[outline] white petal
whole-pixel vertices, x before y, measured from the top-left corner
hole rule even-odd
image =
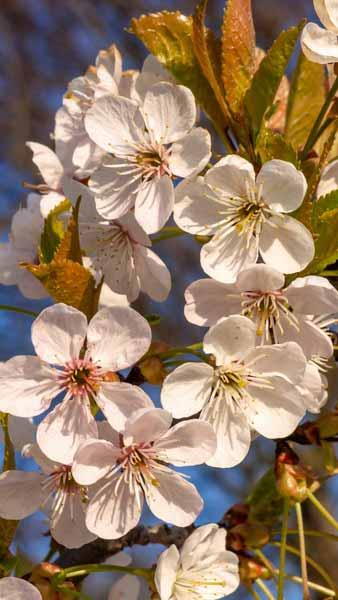
[[[32,342],[36,352],[41,359],[52,364],[57,364],[62,365],[74,358],[78,358],[85,339],[87,327],[87,320],[84,314],[78,310],[70,306],[60,303],[44,309],[35,320],[32,326]]]
[[[14,248],[11,242],[7,243],[1,243],[0,248],[0,283],[3,285],[16,285],[19,278],[19,268],[18,263],[20,259],[18,256],[17,250]]]
[[[319,414],[320,410],[326,403],[328,399],[327,382],[322,376],[317,366],[309,361],[306,367],[304,378],[301,385],[301,389],[304,400],[304,404],[307,410],[315,414]]]
[[[236,286],[232,284],[226,284],[209,279],[201,279],[194,282],[186,289],[185,294],[186,304],[184,310],[185,317],[190,322],[202,326],[210,326],[215,324],[221,317],[233,314],[238,314],[241,310],[241,298],[238,290]]]
[[[142,118],[137,104],[131,100],[120,96],[103,96],[97,100],[87,112],[85,118],[85,124],[86,130],[91,139],[101,148],[107,152],[115,154],[135,154],[135,142],[140,142],[140,134],[139,127],[142,127]]]
[[[254,348],[247,354],[245,360],[248,364],[255,361],[253,369],[258,373],[267,374],[274,374],[283,376],[288,379],[291,383],[298,383],[303,379],[306,366],[306,358],[300,346],[295,341],[292,341],[281,344],[276,344],[272,346],[262,346]]]
[[[326,278],[313,275],[296,279],[285,289],[284,293],[295,312],[299,313],[315,315],[328,314],[338,312],[338,292],[330,282]]]
[[[304,225],[292,217],[283,217],[285,218],[274,217],[265,222],[261,233],[259,247],[260,253],[264,261],[284,273],[292,273],[303,270],[310,263],[314,256],[315,251],[313,238],[310,233]]]
[[[191,177],[200,173],[208,163],[211,155],[211,140],[209,132],[205,129],[199,127],[193,129],[188,135],[171,147],[171,153],[169,159],[169,167],[173,174],[179,177]]]
[[[14,577],[6,577],[0,580],[0,600],[42,600],[42,597],[39,591],[32,584],[25,580]]]
[[[66,196],[69,201],[75,206],[80,197],[81,199],[81,203],[90,203],[94,204],[94,196],[88,186],[83,184],[68,177],[63,177],[62,182],[63,189]]]
[[[125,575],[119,579],[116,583],[114,583],[111,589],[107,600],[138,600],[141,587],[140,581],[136,576],[130,575]]]
[[[314,356],[319,356],[327,358],[331,358],[333,351],[333,346],[330,337],[317,325],[308,318],[295,314],[298,321],[298,328],[292,326],[283,319],[283,328],[284,334],[280,336],[280,341],[293,341],[299,344],[308,359],[312,358]]]
[[[267,205],[276,211],[285,213],[292,212],[298,208],[302,203],[307,190],[307,182],[304,174],[300,171],[291,163],[281,160],[274,160],[266,162],[263,166],[257,177],[257,186],[261,187],[262,198]]]
[[[168,175],[164,175],[155,177],[148,182],[144,182],[139,189],[135,203],[135,217],[139,223],[148,234],[154,233],[162,229],[162,228],[168,220],[173,210],[175,197],[173,183]]]
[[[296,386],[279,377],[273,377],[272,382],[274,389],[267,390],[255,387],[251,389],[249,384],[247,390],[252,396],[247,407],[247,414],[251,427],[264,436],[270,439],[286,437],[293,432],[305,414],[305,409],[301,393]]]
[[[37,431],[37,441],[43,452],[51,459],[64,464],[71,464],[75,453],[80,445],[83,442],[98,435],[96,422],[92,416],[88,399],[68,396],[62,403],[58,404],[54,410],[49,413],[39,425]]]
[[[185,421],[186,422],[179,423],[173,427],[154,444],[158,456],[165,462],[173,464],[176,466],[187,466],[198,465],[206,462],[214,453],[216,449],[216,439],[212,427],[208,424],[196,419]]]
[[[61,184],[61,179],[64,173],[63,167],[60,161],[54,152],[46,146],[35,142],[27,142],[26,144],[33,153],[33,161],[38,168],[43,179],[50,188],[54,190],[58,190]]]
[[[330,30],[334,30],[338,31],[338,9],[337,4],[335,0],[314,0],[314,7],[316,11],[319,18],[325,27]]]
[[[204,180],[213,188],[218,190],[220,194],[230,198],[246,198],[248,189],[255,187],[255,173],[252,164],[240,156],[234,155],[228,155],[216,163],[207,173]]]
[[[51,523],[50,528],[51,534],[55,541],[67,548],[78,548],[94,540],[96,536],[89,532],[85,523],[85,516],[86,505],[82,499],[79,490],[76,494],[67,493],[63,494],[62,504],[57,510],[52,512]]]
[[[41,195],[41,214],[45,219],[51,211],[57,206],[65,199],[65,195],[63,193],[51,191],[47,194]]]
[[[181,551],[181,560],[183,569],[187,570],[197,564],[204,557],[216,552],[222,552],[225,550],[226,538],[226,531],[215,524],[211,523],[197,528],[186,540],[183,545]]]
[[[145,494],[148,506],[152,512],[157,518],[180,527],[190,526],[200,513],[203,507],[203,502],[194,485],[188,482],[179,475],[173,471],[167,472],[159,468],[157,469],[152,469],[153,483],[148,481],[145,490]]]
[[[24,446],[34,443],[36,438],[36,427],[32,419],[18,417],[10,415],[8,421],[8,426],[10,438],[15,449],[21,451]]]
[[[88,328],[87,337],[88,348],[87,352],[94,362],[98,364],[103,368],[108,370],[117,371],[131,366],[139,360],[148,350],[151,342],[151,329],[147,321],[138,312],[128,307],[117,306],[109,308],[101,309],[91,320]]]
[[[1,499],[0,510],[0,517],[6,519],[20,520],[37,511],[43,500],[44,496],[42,489],[42,484],[43,476],[36,472],[31,472],[13,470],[3,472],[0,476],[0,495]]]
[[[124,166],[115,169],[114,164],[121,163],[121,159],[109,157],[104,162],[91,177],[89,181],[89,186],[91,190],[95,195],[95,202],[98,213],[107,219],[112,220],[116,219],[127,213],[134,205],[137,191],[141,181],[141,174],[137,171],[132,177],[128,172],[130,169],[130,163],[126,162]]]
[[[59,388],[53,371],[41,362],[38,357],[30,356],[16,356],[4,363],[0,363],[0,410],[19,417],[30,417],[38,415],[47,410],[53,398],[57,395]]]
[[[161,395],[161,402],[163,407],[171,412],[175,418],[180,418],[190,416],[198,413],[209,399],[212,389],[214,377],[214,371],[212,367],[205,363],[185,363],[177,368],[165,378],[163,385]]]
[[[215,279],[224,283],[230,283],[235,282],[240,271],[256,263],[258,256],[258,239],[252,238],[248,247],[245,236],[239,236],[237,230],[234,228],[226,233],[220,228],[214,237],[201,248],[201,265],[204,272]]]
[[[117,539],[124,535],[138,524],[141,515],[143,502],[143,496],[138,486],[132,485],[125,481],[123,477],[118,477],[113,481],[109,481],[98,491],[90,502],[87,511],[87,515],[86,522],[88,529],[103,539]]]
[[[211,235],[214,231],[212,227],[223,219],[221,212],[224,207],[222,202],[204,182],[202,176],[194,180],[187,180],[178,185],[175,189],[175,195],[176,197],[174,209],[174,217],[175,221],[180,228],[191,234]]]
[[[92,439],[82,444],[75,455],[72,470],[74,478],[80,485],[91,485],[106,476],[113,467],[117,459],[120,455],[120,450],[114,447],[112,443],[101,439],[100,440]]]
[[[314,23],[309,23],[304,26],[301,38],[301,44],[303,52],[309,60],[321,64],[334,63],[338,61],[338,45],[337,34],[331,31],[329,31],[320,27]]]
[[[26,298],[33,299],[39,299],[48,297],[48,293],[40,281],[39,281],[29,272],[21,268],[19,268],[18,272],[17,285],[20,291]]]
[[[267,292],[280,290],[284,287],[285,278],[283,274],[271,266],[263,264],[256,264],[240,272],[237,279],[236,286],[241,291],[256,291]]]
[[[139,387],[126,383],[103,383],[96,397],[96,402],[113,428],[118,431],[123,431],[127,419],[136,411],[143,408],[152,408],[153,404],[148,395]]]
[[[158,302],[162,302],[166,300],[171,289],[171,277],[170,272],[162,260],[150,249],[138,244],[134,246],[134,253],[135,267],[139,278],[142,291],[150,296],[154,300]]]
[[[164,145],[179,140],[187,134],[192,128],[196,120],[196,107],[194,97],[191,91],[186,87],[165,82],[161,82],[152,86],[146,94],[142,111],[149,132],[153,140]]]
[[[222,399],[216,399],[205,407],[202,412],[200,418],[209,423],[214,429],[217,439],[217,447],[215,453],[207,462],[208,465],[221,468],[227,468],[232,467],[240,463],[246,456],[249,450],[251,442],[250,429],[246,416],[239,408],[235,407],[231,404],[227,405],[226,400]]]
[[[96,69],[96,73],[99,80],[105,84],[110,93],[115,93],[115,89],[119,83],[122,73],[122,57],[117,47],[113,44],[108,48],[100,51],[97,56],[95,61]]]
[[[322,174],[319,184],[317,188],[317,198],[324,196],[338,189],[338,160],[335,160],[325,167]]]
[[[99,310],[103,308],[110,308],[114,306],[129,306],[129,302],[127,296],[118,294],[112,290],[108,285],[103,282],[99,299]]]
[[[185,585],[191,585],[191,593],[196,594],[196,598],[208,600],[220,599],[230,594],[236,590],[240,582],[238,568],[238,557],[233,553],[226,550],[221,553],[212,553],[199,564],[182,574],[179,580]],[[193,583],[195,577],[199,583],[197,585]]]
[[[204,338],[203,346],[205,353],[215,355],[216,359],[216,363],[218,366],[226,364],[230,361],[241,359],[247,352],[251,348],[255,346],[256,327],[247,317],[236,315],[223,318],[210,328]]]
[[[171,600],[176,577],[179,569],[180,557],[177,547],[175,545],[171,545],[168,549],[161,553],[157,561],[157,564],[155,572],[155,584],[161,600]]]
[[[165,410],[153,407],[138,410],[130,417],[126,423],[123,436],[125,446],[130,446],[134,444],[154,442],[162,437],[168,430],[172,422],[172,415]]]

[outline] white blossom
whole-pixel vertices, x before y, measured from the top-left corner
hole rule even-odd
[[[149,397],[139,388],[126,383],[121,383],[111,378],[112,373],[129,367],[142,357],[148,349],[151,341],[151,330],[146,320],[130,307],[117,306],[100,310],[88,324],[85,315],[74,308],[61,304],[57,304],[42,311],[32,325],[32,340],[37,356],[17,356],[0,365],[0,410],[16,416],[29,417],[44,413],[49,407],[53,398],[64,392],[66,397],[43,420],[38,426],[37,441],[44,453],[52,460],[68,464],[72,459],[75,451],[81,441],[97,436],[97,424],[91,412],[91,400],[95,402],[106,416],[110,415],[117,430],[123,428],[126,419],[134,410],[149,405]]]
[[[217,452],[206,464],[219,467],[231,467],[241,462],[247,454],[250,446],[252,430],[270,439],[286,437],[292,433],[304,416],[306,409],[304,397],[301,390],[306,366],[306,359],[299,345],[294,342],[289,342],[272,346],[255,346],[256,330],[254,323],[244,316],[233,315],[219,320],[204,337],[204,352],[214,356],[214,364],[192,362],[181,365],[168,375],[163,384],[161,400],[163,407],[171,412],[175,418],[183,418],[200,413],[200,418],[212,425],[217,437]]]
[[[253,166],[246,160],[236,155],[230,155],[222,159],[207,172],[204,178],[184,181],[176,188],[177,200],[175,205],[174,218],[180,228],[190,233],[212,236],[211,240],[201,248],[201,266],[207,274],[222,282],[227,283],[235,281],[238,273],[256,262],[259,255],[263,258],[264,262],[270,264],[284,273],[292,273],[302,270],[314,257],[314,244],[311,234],[299,221],[288,215],[302,204],[307,188],[306,180],[302,172],[297,170],[293,164],[279,160],[272,160],[265,163],[256,178]]]
[[[206,423],[196,420],[191,420],[178,424],[171,428],[172,417],[166,410],[149,407],[137,411],[126,421],[122,436],[118,437],[111,432],[107,441],[94,439],[83,444],[75,455],[73,467],[73,474],[76,481],[83,485],[89,485],[101,481],[101,487],[89,502],[86,521],[88,529],[103,539],[119,538],[137,525],[141,516],[144,498],[153,514],[164,521],[180,526],[190,525],[202,510],[203,502],[195,487],[172,469],[168,467],[168,463],[178,466],[186,466],[202,464],[215,452],[215,437],[211,427]],[[114,421],[107,416],[109,422],[114,428]]]
[[[95,194],[95,199],[98,212],[107,219],[118,219],[134,207],[136,219],[147,233],[154,233],[160,230],[170,217],[174,204],[173,177],[190,177],[200,172],[206,165],[210,157],[210,135],[206,130],[194,127],[196,116],[196,107],[194,97],[189,89],[166,82],[159,82],[149,88],[142,104],[121,96],[111,97],[106,96],[98,99],[86,114],[85,123],[88,134],[95,143],[112,156],[107,155],[102,164],[89,181],[89,185]]]
[[[317,188],[317,198],[327,195],[334,191],[338,191],[338,160],[334,160],[326,166],[323,170],[320,181]]]
[[[190,284],[185,293],[186,304],[185,313],[187,320],[197,325],[208,326],[214,325],[221,317],[240,313],[254,321],[256,328],[257,344],[281,343],[294,340],[301,346],[308,359],[316,357],[329,358],[334,353],[331,339],[321,324],[326,327],[336,321],[334,314],[338,313],[338,292],[326,278],[314,275],[297,278],[286,288],[284,275],[272,267],[262,264],[256,264],[240,272],[235,283],[226,284],[210,279],[202,279]]]
[[[11,229],[9,236],[9,241],[0,244],[0,283],[4,285],[17,285],[20,291],[26,298],[37,299],[49,296],[42,284],[29,272],[23,267],[19,263],[36,263],[38,259],[38,248],[44,223],[43,217],[41,213],[40,198],[38,194],[31,193],[27,197],[26,207],[20,207],[12,218]]]
[[[239,585],[238,558],[233,552],[226,550],[226,531],[214,523],[197,528],[185,541],[180,551],[173,545],[163,552],[158,559],[155,575],[155,583],[161,600],[216,600],[233,593]]]
[[[42,597],[38,589],[29,582],[19,578],[15,577],[5,577],[0,580],[0,600],[42,600]]]
[[[302,32],[301,41],[302,50],[307,58],[311,61],[322,64],[334,63],[338,62],[338,6],[336,0],[313,0],[315,10],[324,27],[321,27],[315,23],[310,23],[306,24]]]

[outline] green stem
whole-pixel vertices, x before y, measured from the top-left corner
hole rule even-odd
[[[186,232],[175,226],[167,226],[169,227],[164,227],[159,235],[151,240],[153,244],[165,240],[177,237],[184,235],[186,235]]]
[[[322,276],[331,277],[329,276],[336,277],[338,276],[338,270],[324,270],[318,275]]]
[[[332,579],[325,569],[318,564],[318,563],[308,556],[306,556],[307,563],[313,567],[321,576],[328,585],[334,589],[336,589],[336,586]],[[300,551],[296,548],[287,544],[286,547],[286,551],[296,556],[300,557]],[[270,545],[280,548],[282,544],[279,542],[270,542]]]
[[[77,577],[83,577],[91,573],[110,572],[116,572],[129,574],[143,577],[148,580],[152,577],[152,570],[150,569],[137,568],[122,566],[103,564],[86,564],[73,567],[71,567],[64,569],[59,573],[56,574],[53,579],[58,584],[66,579]]]
[[[22,308],[8,305],[0,305],[0,310],[9,311],[27,315],[35,318],[36,317],[37,317],[39,313]]]
[[[262,590],[266,597],[270,600],[275,600],[275,598],[266,585],[261,579],[256,579],[255,583],[256,583],[258,587]]]
[[[325,587],[310,581],[308,581],[308,587],[312,589],[323,593],[324,594],[335,597],[334,596],[335,594],[334,590]],[[296,576],[292,575],[285,575],[285,578],[293,582],[298,583],[302,585],[303,581],[301,577]]]
[[[276,576],[277,570],[271,562],[264,554],[260,549],[256,549],[255,548],[254,553],[268,569],[272,577],[276,580],[277,580]]]
[[[278,585],[278,589],[277,600],[283,600],[284,596],[283,589],[284,591],[284,578],[286,559],[286,546],[287,536],[288,522],[289,514],[290,502],[289,498],[285,498],[284,501],[283,517],[282,522],[281,540],[280,547],[279,568]]]
[[[0,413],[0,422],[4,437],[4,450],[3,471],[15,469],[15,454],[12,442],[9,435],[8,422],[8,414],[4,413]]]
[[[338,90],[338,78],[337,76],[329,92],[318,116],[312,128],[305,145],[303,150],[301,154],[301,159],[304,160],[306,159],[308,154],[312,148],[317,138],[318,132],[321,126],[322,122],[325,117],[330,105],[336,94]]]
[[[322,537],[333,541],[338,542],[338,536],[331,534],[327,532],[324,532],[312,530],[304,530],[304,532],[305,536],[312,537]],[[288,532],[288,536],[291,535],[298,535],[298,529],[293,530],[289,528]],[[272,535],[276,535],[280,533],[279,531],[272,531]]]
[[[305,541],[304,528],[301,503],[297,502],[295,506],[297,520],[299,535],[300,559],[301,567],[301,571],[303,583],[303,600],[310,600],[310,594],[308,584],[308,576],[307,569],[306,552]]]
[[[253,587],[254,586],[251,586],[248,588],[251,594],[255,600],[261,600],[260,596],[258,594],[256,591]]]
[[[202,359],[203,357],[200,351],[203,346],[202,342],[190,345],[181,347],[175,347],[170,350],[164,352],[158,353],[154,353],[146,356],[147,360],[148,358],[157,357],[161,359],[161,360],[165,360],[178,355],[187,354],[192,354],[197,356]]]
[[[326,521],[333,527],[337,530],[338,530],[338,523],[334,517],[329,512],[320,502],[314,494],[309,490],[308,489],[307,494],[308,498],[321,514]]]

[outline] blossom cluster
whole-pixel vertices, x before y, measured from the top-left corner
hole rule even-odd
[[[86,74],[71,81],[55,117],[54,150],[34,141],[27,143],[41,178],[13,218],[9,241],[0,247],[0,283],[18,286],[24,297],[37,299],[49,295],[44,285],[22,266],[37,263],[46,220],[67,200],[60,218],[66,228],[75,207],[78,211],[78,231],[83,260],[101,288],[98,311],[89,316],[62,301],[45,308],[32,323],[31,337],[35,355],[14,357],[0,365],[0,411],[9,414],[10,435],[15,449],[34,459],[39,468],[31,472],[12,469],[0,474],[0,518],[19,520],[42,508],[48,516],[51,535],[62,546],[76,549],[97,538],[118,539],[139,524],[144,503],[159,520],[182,527],[191,526],[204,508],[198,489],[178,468],[205,464],[224,469],[240,464],[257,435],[273,440],[290,436],[308,411],[316,414],[327,401],[326,371],[334,351],[329,329],[338,311],[338,291],[321,275],[301,274],[315,257],[315,244],[311,232],[295,217],[307,194],[308,184],[303,172],[290,162],[278,159],[267,160],[259,170],[248,159],[234,153],[213,161],[209,131],[198,125],[199,113],[191,90],[175,82],[153,57],[147,58],[141,71],[123,71],[121,56],[115,45],[101,52]],[[180,231],[205,238],[200,253],[200,264],[207,277],[190,283],[185,293],[185,315],[188,322],[206,328],[198,361],[184,361],[165,376],[159,409],[141,386],[128,381],[128,375],[144,357],[152,355],[152,331],[147,319],[129,305],[143,292],[159,303],[165,301],[171,290],[171,274],[161,258],[151,249],[151,235],[160,232],[172,216]],[[160,555],[153,580],[160,600],[216,599],[232,593],[239,585],[238,558],[226,548],[226,531],[213,523],[195,529],[179,551],[174,544]],[[323,34],[316,25],[308,25],[301,38],[304,50],[313,60],[324,57],[316,48],[324,34],[333,47],[325,62],[336,60],[331,32],[336,25],[317,1],[319,15],[329,30]],[[0,581],[0,598],[40,598],[39,592],[27,582],[10,577]],[[338,160],[322,171],[318,196],[338,189]],[[128,599],[137,598],[139,588],[127,578],[117,589],[129,589]]]

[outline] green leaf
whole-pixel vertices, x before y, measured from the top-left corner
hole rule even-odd
[[[318,199],[314,204],[313,220],[315,233],[318,237],[315,241],[315,257],[311,264],[305,269],[310,273],[318,273],[325,269],[328,265],[333,264],[338,258],[338,191],[334,191],[326,196]]]
[[[228,0],[224,16],[222,32],[222,77],[228,103],[232,112],[236,114],[243,112],[243,101],[255,71],[255,57],[256,39],[251,6],[251,0]]]
[[[256,151],[262,163],[266,162],[273,159],[279,159],[293,163],[298,168],[298,161],[297,154],[293,147],[289,144],[281,134],[274,132],[264,125],[259,132],[256,144]]]
[[[56,252],[53,257],[56,261],[63,259],[69,259],[73,261],[82,265],[82,253],[80,245],[78,226],[78,216],[80,204],[80,198],[72,211],[72,215],[69,219],[68,224],[67,231],[64,233],[63,238]]]
[[[291,84],[287,113],[285,134],[288,141],[296,148],[303,147],[308,137],[314,122],[318,115],[324,103],[326,95],[325,88],[325,66],[309,61],[301,51]]]
[[[130,31],[136,35],[145,45],[150,52],[155,55],[162,65],[169,70],[178,82],[190,88],[194,95],[196,100],[213,121],[218,128],[223,129],[227,125],[227,121],[220,107],[213,90],[203,73],[194,51],[193,38],[193,19],[178,12],[164,12],[145,15],[132,19]]]
[[[59,217],[64,213],[70,209],[70,203],[66,198],[50,212],[45,220],[43,230],[41,235],[39,253],[41,263],[50,263],[64,236],[65,230],[64,223]]]
[[[303,21],[299,26],[293,27],[281,33],[262,61],[257,71],[254,76],[250,87],[245,96],[245,105],[251,124],[254,137],[258,135],[263,119],[266,113],[272,106],[281,81],[286,68],[293,53],[300,33],[304,25]]]
[[[276,487],[274,470],[271,468],[261,477],[254,487],[246,502],[250,506],[249,517],[250,521],[266,525],[272,525],[277,520],[278,520],[283,510],[283,500]]]

